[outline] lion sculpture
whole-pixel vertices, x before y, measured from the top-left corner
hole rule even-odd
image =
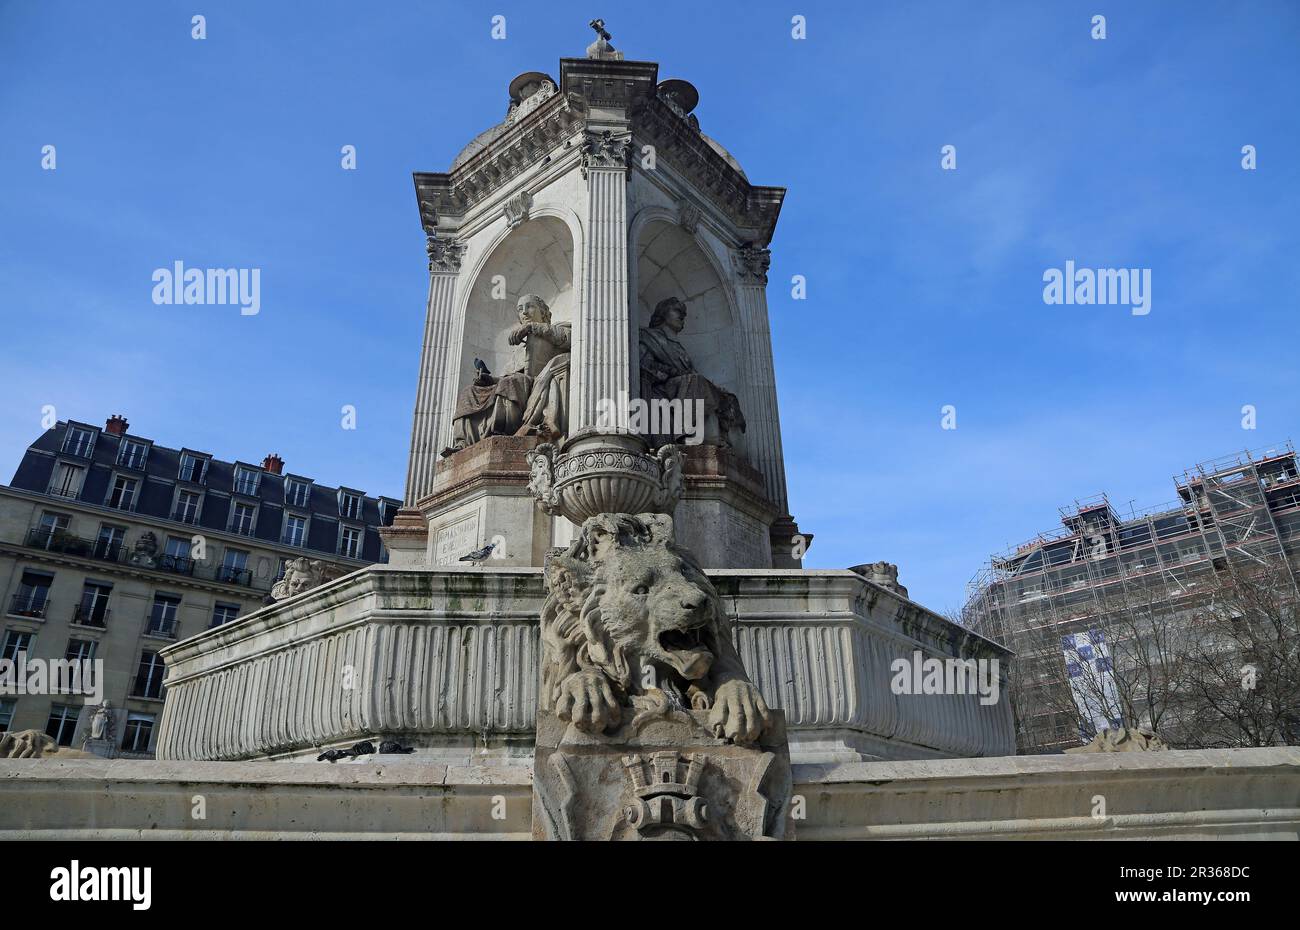
[[[0,734],[0,759],[35,759],[46,758],[71,759],[92,759],[99,758],[95,754],[60,746],[57,741],[42,731],[33,729]]]
[[[710,713],[707,720],[715,735],[743,745],[754,744],[772,724],[769,708],[746,674],[726,628],[719,595],[689,552],[674,545],[672,517],[661,514],[599,514],[586,520],[576,540],[563,552],[548,557],[545,570],[548,591],[541,615],[542,663],[541,708],[585,731],[597,733],[619,726],[628,708],[672,705]]]

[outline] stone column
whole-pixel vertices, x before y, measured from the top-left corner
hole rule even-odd
[[[763,474],[768,496],[782,514],[789,514],[766,295],[767,272],[770,261],[770,250],[744,245],[733,254],[740,310],[740,338],[746,371],[749,377],[743,411],[747,422],[746,437],[751,461]]]
[[[630,391],[630,351],[633,332],[629,324],[627,196],[627,161],[631,138],[615,139],[610,132],[588,132],[584,146],[582,171],[587,182],[587,226],[580,304],[574,337],[569,435],[598,424],[597,411],[602,397],[616,402],[620,391]],[[619,411],[619,426],[625,427],[626,411]]]
[[[418,500],[431,492],[449,395],[447,367],[452,348],[450,344],[454,309],[454,300],[463,246],[454,240],[430,236],[428,242],[430,285],[411,442],[404,506],[411,509]]]

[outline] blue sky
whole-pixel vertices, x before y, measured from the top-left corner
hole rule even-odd
[[[97,422],[118,411],[154,440],[256,462],[272,450],[315,480],[401,496],[428,276],[410,172],[444,170],[464,143],[504,115],[508,80],[526,69],[558,73],[558,58],[583,54],[593,14],[604,17],[617,48],[698,86],[702,129],[731,149],[753,182],[790,188],[772,249],[769,299],[792,513],[816,537],[805,564],[831,568],[880,559],[897,562],[913,597],[940,611],[958,607],[967,581],[990,553],[1054,525],[1058,506],[1105,489],[1120,508],[1172,499],[1172,475],[1199,460],[1296,436],[1300,75],[1300,5],[1293,2],[755,3],[513,3],[92,3],[0,1],[0,472],[7,479],[51,403],[62,417]],[[153,305],[151,272],[179,260],[193,267],[260,267],[263,310],[247,318],[231,307]],[[1046,306],[1041,275],[1069,259],[1081,267],[1151,268],[1152,312],[1134,317],[1125,306]],[[340,170],[339,148],[357,146],[358,171]],[[957,146],[957,171],[940,170],[940,146]],[[356,405],[358,430],[339,428],[341,405]],[[1240,148],[1256,145],[1259,169],[1242,171]],[[207,16],[207,40],[190,39],[192,14]],[[808,300],[791,300],[789,279],[807,277]],[[793,14],[807,16],[807,40],[791,40]],[[41,147],[57,147],[57,171],[41,170]],[[942,406],[957,408],[957,430],[940,429]],[[1107,16],[1107,39],[1089,37],[1095,13]],[[1242,405],[1256,406],[1258,429],[1242,430]],[[506,16],[507,39],[490,38],[492,15]]]

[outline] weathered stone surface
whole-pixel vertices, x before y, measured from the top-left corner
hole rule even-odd
[[[492,560],[470,571],[374,566],[166,649],[169,694],[157,740],[159,758],[225,760],[308,756],[365,739],[397,739],[444,760],[470,762],[486,750],[490,757],[528,758],[537,710],[538,619],[544,602],[541,568],[497,568]],[[1015,750],[1007,701],[985,706],[973,695],[894,695],[890,688],[890,662],[920,649],[926,656],[1007,657],[1007,651],[848,571],[706,571],[717,590],[742,663],[770,707],[784,709],[793,760],[799,762],[1003,755]]]
[[[791,784],[789,757],[779,712],[756,746],[741,746],[714,735],[706,712],[682,710],[666,703],[660,712],[644,711],[607,734],[586,732],[545,712],[539,715],[534,777],[532,834],[537,840],[706,840],[793,839],[793,827],[789,821]]]
[[[924,839],[1300,839],[1300,748],[1287,748],[1018,757],[793,766],[793,796],[803,818],[795,821],[799,840]],[[261,763],[76,760],[0,760],[0,839],[86,840],[91,839],[530,839],[532,835],[532,778],[528,767],[438,766],[404,756],[376,756],[346,764],[277,765]],[[206,820],[192,817],[194,795],[207,798]],[[1093,816],[1095,794],[1107,798],[1105,816]]]

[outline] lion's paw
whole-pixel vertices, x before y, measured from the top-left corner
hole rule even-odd
[[[739,744],[753,744],[770,726],[770,711],[758,690],[751,682],[735,679],[718,686],[714,696],[714,704],[708,720],[716,736],[725,738]]]
[[[705,711],[710,710],[713,705],[712,700],[704,689],[700,688],[698,685],[692,684],[688,690],[688,696],[690,700],[691,709],[697,711]]]
[[[604,675],[588,671],[574,672],[561,684],[555,707],[556,716],[587,732],[598,733],[618,724],[621,719],[621,709],[608,680]]]

